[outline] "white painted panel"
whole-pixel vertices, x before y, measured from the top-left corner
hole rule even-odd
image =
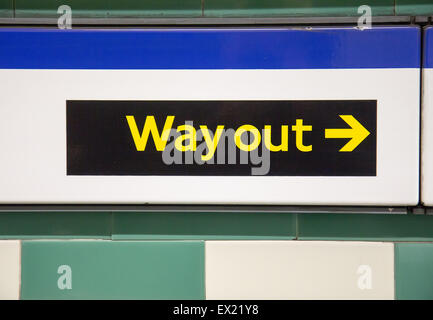
[[[419,69],[328,69],[324,70],[79,70],[0,70],[0,203],[146,203],[259,204],[370,205],[414,205],[418,203],[419,166]],[[250,176],[246,177],[152,176],[66,176],[66,99],[73,100],[303,100],[364,99],[377,100],[377,177],[306,177]]]
[[[21,258],[20,241],[13,241],[5,240],[0,242],[0,300],[15,300],[19,299],[20,285],[20,262]]]
[[[393,243],[356,242],[296,241],[206,241],[205,247],[206,271],[206,299],[361,299],[394,299],[394,252]]]

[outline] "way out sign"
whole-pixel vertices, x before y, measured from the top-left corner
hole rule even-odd
[[[376,176],[376,100],[272,101],[67,101],[67,175],[170,175],[231,176],[267,175],[272,176]]]
[[[282,29],[63,30],[45,29],[0,29],[0,85],[4,89],[0,99],[1,148],[2,152],[0,171],[2,177],[0,199],[1,203],[134,203],[364,205],[410,205],[418,203],[419,91],[420,30],[415,27],[380,27],[367,30],[344,28]]]

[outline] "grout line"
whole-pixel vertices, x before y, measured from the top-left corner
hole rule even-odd
[[[394,270],[393,268],[394,276],[394,300],[397,300],[397,285],[396,272],[397,254],[397,248],[396,243],[393,243],[393,251],[394,265],[393,263]]]
[[[206,264],[207,266],[206,257],[206,240],[203,241],[203,245],[204,255],[203,253],[204,261],[204,269],[203,274],[204,280],[203,278],[204,288],[204,300],[207,300],[206,279]]]

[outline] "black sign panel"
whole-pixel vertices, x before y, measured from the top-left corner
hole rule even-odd
[[[77,101],[67,101],[67,175],[165,175],[242,176],[256,175],[273,176],[376,176],[376,128],[377,100],[295,101]]]

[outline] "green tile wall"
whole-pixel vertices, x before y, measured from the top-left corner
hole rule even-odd
[[[187,16],[192,17],[201,15],[201,0],[125,0],[121,1],[115,0],[71,0],[67,2],[60,0],[40,0],[36,1],[22,0],[15,0],[16,13],[16,17],[58,17],[57,8],[65,3],[70,6],[72,10],[72,18],[77,17],[178,17]]]
[[[113,239],[292,239],[296,237],[296,215],[288,213],[256,213],[252,212],[248,213],[220,212],[167,213],[161,212],[149,213],[143,212],[116,212],[113,217]]]
[[[398,243],[395,247],[395,269],[396,291],[396,299],[433,299],[433,243]]]
[[[433,2],[429,0],[373,0],[368,3],[361,0],[270,0],[266,1],[258,0],[157,0],[126,0],[122,1],[114,0],[71,0],[66,3],[61,0],[42,0],[34,1],[22,0],[0,0],[0,17],[13,17],[13,10],[15,1],[15,17],[58,17],[57,8],[61,5],[66,4],[72,7],[74,17],[198,17],[202,16],[209,17],[250,17],[259,16],[263,17],[284,16],[355,16],[359,15],[357,11],[359,6],[366,4],[371,6],[373,15],[433,15]]]
[[[431,0],[396,0],[395,7],[396,15],[433,15],[433,1]]]
[[[428,215],[398,214],[305,214],[298,214],[298,238],[308,240],[322,239],[325,240],[368,240],[391,241],[403,241],[407,240],[414,241],[429,241],[433,240],[433,216]]]
[[[104,239],[127,240],[210,240],[224,239],[239,240],[270,239],[300,239],[313,240],[317,239],[334,240],[368,240],[391,241],[433,241],[433,215],[393,214],[333,214],[329,213],[303,214],[264,212],[102,212],[82,211],[60,212],[0,212],[0,239]]]
[[[394,15],[394,0],[374,0],[367,3],[361,0],[269,0],[265,1],[261,0],[243,0],[239,1],[225,0],[205,0],[204,7],[204,12],[205,16],[217,16],[221,17],[226,16],[351,16],[358,15],[357,11],[359,6],[366,4],[371,6],[373,15]]]
[[[0,18],[8,18],[13,17],[13,0],[0,0]]]
[[[84,212],[80,211],[78,212],[0,212],[0,239],[26,239],[49,238],[80,238],[111,239],[111,214],[108,212]]]
[[[179,242],[169,241],[162,242],[148,241],[138,242],[120,241],[116,242],[110,241],[24,241],[22,245],[21,299],[204,299],[204,243],[200,241],[183,241]]]
[[[326,213],[302,214],[259,212],[255,213],[235,212],[92,212],[0,212],[0,239],[37,239],[32,241],[26,240],[22,242],[21,299],[204,299],[204,240],[220,239],[251,240],[328,240],[395,241],[395,271],[396,299],[433,299],[433,215],[394,214],[330,214]],[[58,284],[59,277],[58,268],[63,265],[70,266],[72,271],[72,289],[59,289]],[[95,240],[86,240],[83,238],[112,239],[119,241]],[[72,240],[53,240],[56,238],[64,238]]]

